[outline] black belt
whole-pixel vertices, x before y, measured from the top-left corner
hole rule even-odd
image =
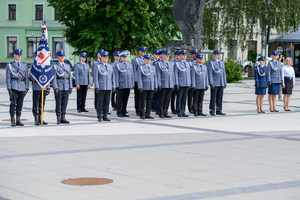
[[[293,77],[283,77],[290,80],[293,80]]]
[[[12,78],[12,79],[22,82],[26,81],[25,80],[24,78]]]
[[[57,79],[69,80],[69,78],[61,77],[57,77]]]

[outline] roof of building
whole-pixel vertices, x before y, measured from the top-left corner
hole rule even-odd
[[[294,32],[290,32],[273,38],[270,38],[270,42],[300,42],[300,29],[299,27],[298,31]]]

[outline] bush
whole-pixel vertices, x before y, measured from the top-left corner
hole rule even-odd
[[[233,59],[229,58],[228,58],[225,63],[226,73],[227,82],[230,83],[234,83],[239,82],[242,78],[241,76],[243,72],[241,65],[234,61]]]

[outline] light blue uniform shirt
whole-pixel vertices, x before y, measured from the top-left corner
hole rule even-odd
[[[7,89],[11,89],[19,91],[25,91],[29,89],[29,80],[27,64],[23,62],[20,61],[19,64],[17,61],[13,61],[13,62],[7,64],[6,67],[6,79]]]
[[[97,88],[100,90],[112,90],[112,89],[116,88],[115,82],[114,71],[112,65],[108,63],[106,65],[103,63],[96,65],[95,74],[95,88]]]
[[[175,62],[174,66],[175,78],[175,85],[178,85],[180,87],[190,87],[191,85],[191,77],[190,64],[186,61],[178,60],[180,61]]]
[[[268,80],[272,82],[270,83],[282,83],[282,67],[280,62],[279,61],[271,60],[270,62],[269,60],[268,67]]]
[[[160,61],[162,62],[158,62],[156,69],[157,73],[158,86],[162,88],[173,88],[175,84],[174,64],[173,62],[167,61]]]
[[[132,64],[128,62],[124,63],[125,62],[120,62],[116,63],[116,74],[115,72],[116,87],[122,89],[130,88],[131,90],[134,86],[134,72]]]
[[[74,72],[75,78],[75,84],[78,85],[76,84],[83,85],[87,85],[91,83],[91,81],[89,69],[89,65],[86,63],[78,62],[75,66]]]
[[[72,88],[72,78],[70,66],[71,65],[64,63],[63,64],[59,62],[53,65],[52,65],[54,70],[53,87],[54,89],[63,90],[68,90]]]
[[[149,64],[150,65],[142,64],[144,65],[140,65],[137,70],[137,81],[138,87],[139,89],[148,90],[155,90],[157,87],[157,80],[156,71],[154,66]]]
[[[192,87],[196,89],[205,89],[207,88],[209,83],[208,78],[207,66],[203,64],[201,64],[201,65],[196,62],[197,63],[193,63],[191,67],[191,77]]]
[[[218,60],[214,59],[210,61],[207,68],[208,72],[209,84],[214,86],[217,87],[224,87],[227,83],[226,74],[225,65],[223,61],[222,60],[216,61]]]

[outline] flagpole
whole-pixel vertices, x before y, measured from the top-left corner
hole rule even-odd
[[[42,88],[41,101],[41,127],[43,124],[43,114],[44,104],[43,106],[44,102],[44,88]]]

